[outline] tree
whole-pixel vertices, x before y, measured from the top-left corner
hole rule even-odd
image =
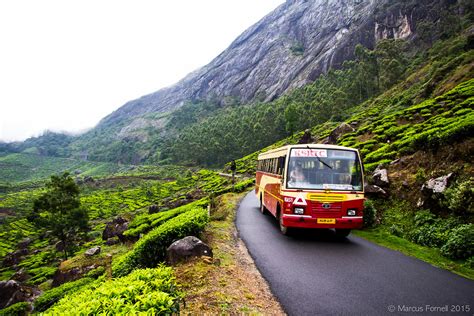
[[[404,53],[406,44],[405,40],[395,39],[388,39],[378,42],[374,51],[377,61],[379,72],[379,81],[382,91],[389,89],[395,83],[403,78],[403,75],[406,69],[407,60]]]
[[[291,135],[296,131],[298,118],[297,107],[294,103],[292,103],[284,110],[284,115],[286,123],[286,130],[288,133],[288,135]]]
[[[46,185],[46,192],[33,201],[33,210],[28,219],[39,226],[51,231],[52,237],[59,239],[63,246],[64,258],[67,259],[72,250],[76,241],[84,237],[88,229],[88,215],[87,211],[81,208],[79,196],[80,192],[79,188],[70,174],[66,172],[59,176],[53,175],[50,181]]]

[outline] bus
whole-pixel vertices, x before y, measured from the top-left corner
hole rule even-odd
[[[357,149],[333,145],[319,144],[303,144],[301,145],[289,145],[263,153],[258,156],[255,193],[260,202],[260,212],[264,213],[271,213],[279,222],[280,230],[285,236],[292,228],[328,228],[335,229],[337,236],[344,237],[348,236],[352,229],[362,228],[363,222],[364,194],[364,185],[363,166]]]

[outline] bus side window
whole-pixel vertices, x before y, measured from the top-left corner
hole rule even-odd
[[[282,176],[284,175],[284,168],[286,156],[282,156],[284,157],[279,157],[278,160],[278,168],[277,173]]]

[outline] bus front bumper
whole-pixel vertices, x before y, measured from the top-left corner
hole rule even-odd
[[[319,218],[327,222],[328,220],[334,223],[318,223],[318,218],[314,218],[308,215],[283,214],[283,225],[288,227],[303,228],[328,228],[351,229],[358,229],[362,228],[363,224],[363,216],[350,216],[338,218]]]

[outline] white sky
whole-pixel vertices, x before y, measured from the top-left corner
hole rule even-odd
[[[281,0],[179,0],[168,1],[138,0],[133,1],[117,0],[8,0],[0,2],[0,141],[22,140],[30,136],[39,134],[46,129],[75,132],[94,126],[102,118],[128,101],[158,90],[176,82],[190,72],[208,63],[228,46],[241,33],[285,1]]]

